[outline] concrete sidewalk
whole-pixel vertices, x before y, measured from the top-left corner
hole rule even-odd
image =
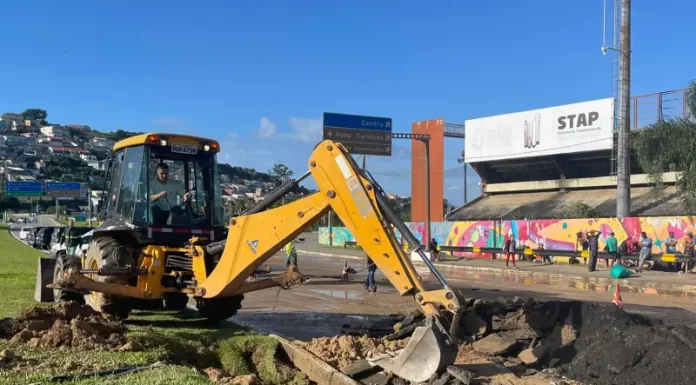
[[[617,285],[696,293],[696,274],[678,274],[674,272],[650,271],[645,271],[640,274],[636,274],[627,279],[612,279],[609,274],[609,269],[598,263],[596,272],[589,272],[585,264],[575,265],[559,264],[545,265],[523,261],[517,261],[517,269],[509,269],[505,267],[504,260],[498,259],[494,260],[477,258],[455,259],[448,256],[448,260],[443,262],[436,262],[435,266],[442,271],[474,271],[512,274],[533,279],[574,280],[597,285]],[[296,247],[299,254],[312,255],[352,260],[364,260],[366,256],[365,252],[359,249],[327,246],[308,243],[298,243]],[[419,261],[415,265],[425,265]]]

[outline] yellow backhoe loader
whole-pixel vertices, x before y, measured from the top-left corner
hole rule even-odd
[[[308,163],[309,171],[297,179],[285,182],[252,208],[230,220],[229,227],[225,225],[221,186],[216,158],[220,149],[217,141],[182,135],[151,133],[128,138],[116,143],[107,170],[105,191],[99,207],[102,223],[93,231],[93,238],[84,256],[62,256],[57,259],[41,259],[37,276],[36,300],[41,302],[70,300],[83,301],[95,309],[121,319],[127,317],[133,308],[143,303],[158,302],[168,309],[182,309],[193,299],[201,316],[215,320],[229,319],[241,308],[244,293],[278,285],[287,286],[302,280],[295,266],[277,277],[252,281],[248,278],[256,273],[269,258],[330,210],[334,211],[369,256],[401,295],[412,295],[426,316],[426,325],[415,330],[406,348],[395,357],[385,355],[371,358],[371,362],[407,380],[422,382],[454,362],[456,355],[456,332],[461,311],[457,297],[423,251],[423,247],[389,206],[385,193],[370,174],[360,169],[342,144],[326,140],[315,146]],[[417,252],[441,285],[436,289],[426,290],[407,253],[399,245],[394,229],[401,233],[411,250]],[[320,191],[279,207],[271,207],[311,174]]]

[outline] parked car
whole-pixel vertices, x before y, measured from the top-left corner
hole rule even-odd
[[[20,240],[26,241],[29,236],[31,229],[30,227],[22,227],[19,233],[19,236]]]
[[[52,241],[50,249],[50,257],[56,258],[60,256],[65,254],[67,249],[64,243],[59,243],[60,238],[67,227],[62,227],[53,231]],[[86,252],[88,246],[91,241],[93,230],[93,228],[87,227],[75,227],[82,240],[81,249],[77,252],[81,257],[85,251]]]

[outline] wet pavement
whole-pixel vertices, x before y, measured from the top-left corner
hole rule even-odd
[[[378,286],[377,293],[368,293],[363,286],[365,273],[351,275],[349,282],[338,280],[345,261],[327,257],[314,257],[305,255],[300,257],[299,262],[302,273],[313,278],[308,283],[290,290],[269,289],[247,294],[241,313],[234,317],[233,321],[253,327],[260,331],[305,340],[321,336],[331,336],[350,332],[394,314],[404,314],[418,308],[415,302],[410,296],[402,297],[378,271],[376,278]],[[612,301],[614,287],[610,285],[593,283],[589,280],[546,277],[525,277],[510,271],[495,272],[458,270],[453,272],[448,269],[443,274],[451,287],[464,296],[494,300],[504,297],[534,298],[540,300],[576,300],[607,303]],[[653,288],[637,285],[622,285],[621,290],[624,307],[627,311],[641,313],[662,319],[666,323],[680,322],[696,323],[696,293]],[[437,287],[437,282],[425,267],[417,267],[418,271],[426,287]],[[268,261],[274,272],[284,271],[284,256],[278,255]],[[348,261],[350,266],[359,271],[362,267],[361,261]]]

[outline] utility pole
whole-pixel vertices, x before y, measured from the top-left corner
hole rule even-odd
[[[619,53],[619,100],[618,149],[617,154],[618,158],[617,177],[617,218],[621,219],[631,215],[630,192],[631,165],[630,164],[630,126],[629,122],[630,106],[630,60],[631,56],[630,41],[631,28],[630,11],[630,0],[621,0],[621,6],[620,42]]]
[[[459,164],[463,164],[464,183],[463,187],[464,199],[463,204],[466,205],[468,196],[467,191],[467,164],[465,161],[465,150],[461,150],[461,158],[458,158],[457,161]]]

